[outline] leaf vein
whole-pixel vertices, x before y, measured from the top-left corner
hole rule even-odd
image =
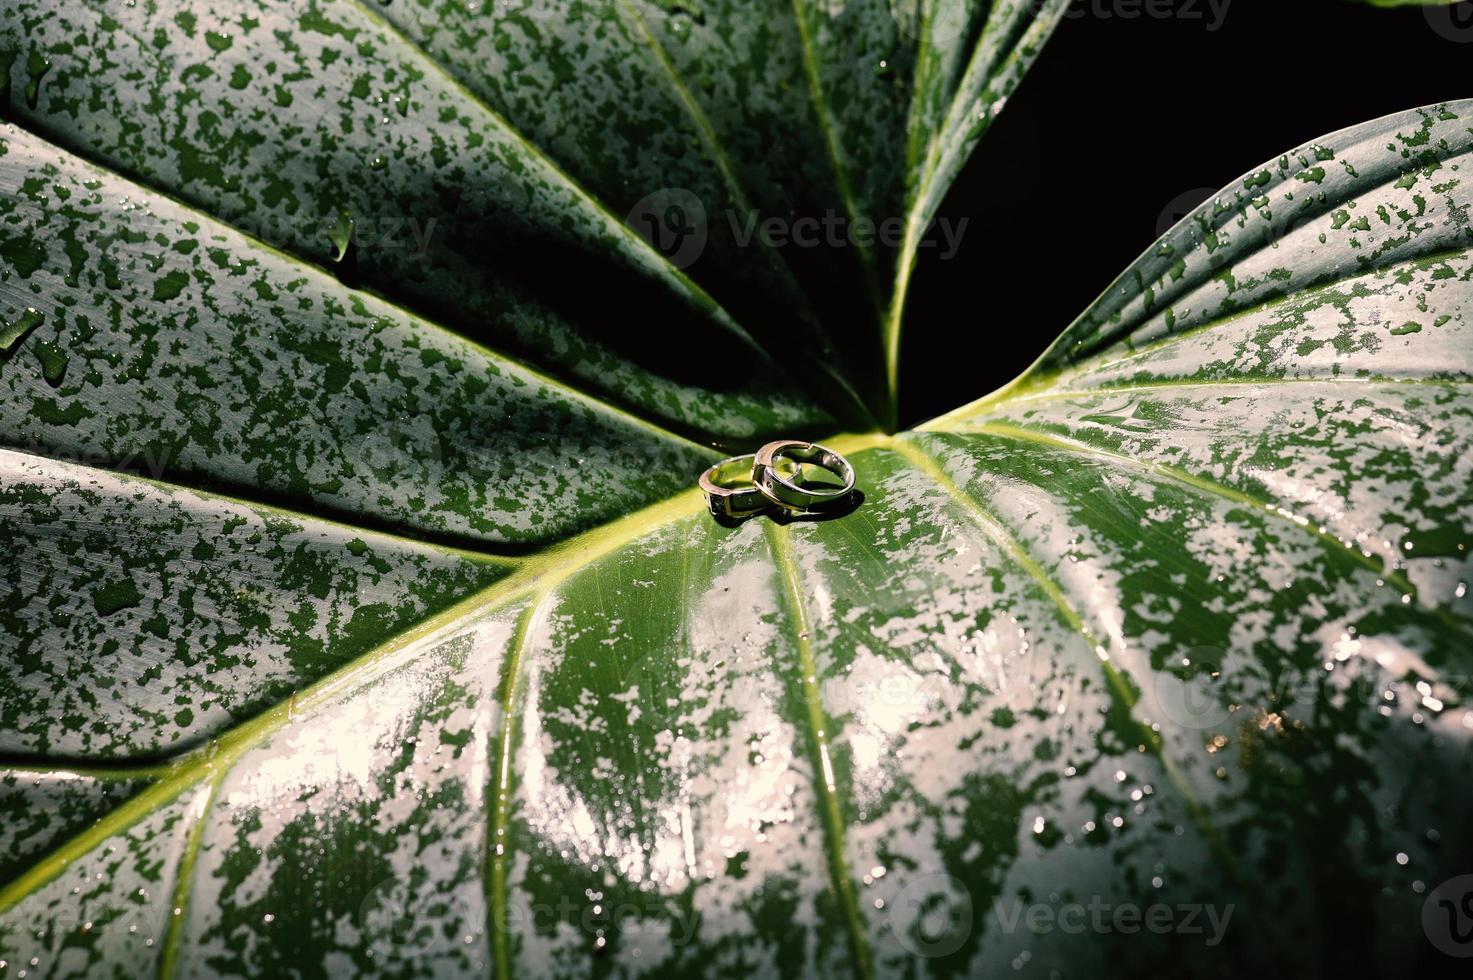
[[[964,492],[924,450],[907,440],[896,440],[894,449],[917,470],[928,477],[960,507],[994,544],[1033,580],[1056,608],[1062,619],[1084,638],[1088,652],[1099,653],[1102,647],[1088,623],[1067,596],[1017,538],[974,497]],[[1178,792],[1197,826],[1227,873],[1236,877],[1236,861],[1179,767],[1166,752],[1164,741],[1156,731],[1135,716],[1136,696],[1130,687],[1128,676],[1109,661],[1100,656],[1095,658],[1106,678],[1112,696],[1126,711],[1137,727],[1142,741],[1160,763]]]
[[[855,972],[861,980],[869,980],[873,975],[871,954],[864,932],[853,881],[844,852],[845,828],[839,805],[827,731],[828,723],[823,709],[812,645],[810,624],[798,567],[792,551],[790,526],[769,522],[765,526],[771,557],[780,572],[783,602],[787,607],[796,628],[794,640],[799,660],[800,684],[805,705],[808,734],[815,756],[814,784],[825,829],[831,883],[842,909],[853,955]]]

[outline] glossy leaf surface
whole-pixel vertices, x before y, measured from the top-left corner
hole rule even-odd
[[[0,54],[17,120],[50,140],[193,204],[297,255],[399,300],[664,424],[732,441],[893,415],[894,393],[885,381],[897,338],[908,264],[941,192],[1064,8],[1060,0],[989,4],[964,0],[894,10],[887,0],[850,4],[843,13],[787,0],[688,9],[649,2],[466,4],[414,0],[383,6],[361,0],[252,0],[225,8],[206,2],[123,4],[21,0],[0,11]],[[898,255],[875,256],[871,247],[767,249],[751,230],[763,220],[829,219],[902,223],[907,244]],[[786,378],[752,338],[816,367],[801,388]],[[642,335],[609,318],[601,297],[614,292],[641,312]],[[722,371],[716,379],[680,355],[694,337]]]
[[[1473,103],[1405,113],[1323,138],[1245,176],[1160,241],[1013,386],[910,433],[831,439],[857,466],[863,505],[837,520],[716,525],[688,484],[715,453],[664,427],[717,440],[843,415],[844,391],[882,417],[910,255],[836,254],[827,273],[733,246],[728,280],[678,270],[613,219],[637,185],[673,176],[629,147],[652,131],[673,142],[655,156],[712,194],[789,193],[770,174],[792,175],[805,199],[861,211],[901,206],[918,227],[1058,11],[1033,5],[922,4],[909,21],[876,3],[763,12],[598,6],[554,20],[398,0],[381,14],[357,4],[272,3],[228,26],[207,6],[11,5],[0,21],[34,53],[9,62],[14,126],[0,137],[0,295],[11,316],[0,380],[0,521],[6,566],[0,686],[0,960],[33,976],[662,975],[971,976],[1022,970],[1084,974],[1412,971],[1433,955],[1423,900],[1466,865],[1473,716],[1462,695],[1468,647],[1473,269]],[[723,424],[587,321],[547,313],[539,281],[473,266],[475,243],[448,243],[414,275],[393,256],[368,256],[345,278],[332,236],[278,252],[233,228],[262,209],[361,220],[370,202],[478,189],[476,221],[614,270],[750,352],[771,380],[723,388]],[[792,392],[759,348],[788,328],[836,370],[821,407]],[[736,299],[781,297],[800,282],[812,308],[749,330]],[[510,339],[546,376],[376,295]],[[875,327],[825,337],[859,292]],[[745,113],[783,124],[796,142],[756,138]],[[899,45],[894,75],[857,73],[886,45]],[[218,172],[180,169],[201,140]],[[577,112],[611,91],[602,120]],[[741,72],[760,49],[771,71]]]

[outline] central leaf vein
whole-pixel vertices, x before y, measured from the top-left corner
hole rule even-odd
[[[794,628],[793,642],[798,658],[799,684],[804,705],[809,738],[814,754],[814,785],[824,826],[831,883],[839,903],[850,941],[856,975],[863,980],[873,977],[872,959],[860,916],[854,884],[845,855],[845,827],[840,805],[830,746],[829,725],[823,708],[812,644],[812,630],[796,560],[793,554],[790,527],[769,521],[765,527],[772,558],[780,573],[783,599]]]

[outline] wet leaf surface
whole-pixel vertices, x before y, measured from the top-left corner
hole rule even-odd
[[[1430,971],[1427,896],[1468,866],[1469,706],[1473,249],[1473,103],[1411,111],[1319,139],[1245,176],[1164,236],[1012,386],[908,433],[826,439],[855,463],[864,503],[839,520],[714,524],[690,484],[723,443],[893,411],[893,371],[911,247],[787,258],[711,236],[719,267],[677,268],[619,218],[662,183],[729,206],[905,212],[918,229],[1060,10],[1020,4],[763,8],[580,6],[561,18],[398,0],[392,5],[261,3],[233,21],[206,5],[13,4],[2,13],[14,123],[0,133],[0,299],[9,328],[0,373],[0,622],[0,968],[33,976],[968,975]],[[485,240],[627,282],[685,317],[668,325],[743,350],[751,373],[678,379],[512,266],[478,262]],[[482,237],[448,237],[414,260],[352,238],[379,201],[411,210],[454,201]],[[802,395],[764,348],[791,336],[793,364],[827,364],[832,382]],[[248,224],[266,214],[323,230],[268,247]]]

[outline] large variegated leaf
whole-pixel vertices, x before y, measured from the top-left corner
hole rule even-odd
[[[48,139],[170,193],[310,262],[339,268],[347,276],[662,423],[732,441],[895,414],[885,358],[894,358],[907,271],[942,191],[1065,7],[1062,0],[948,0],[892,9],[891,0],[865,0],[838,11],[808,1],[678,6],[638,0],[607,3],[294,0],[120,4],[91,0],[17,0],[0,11],[0,59],[17,121]],[[749,231],[766,219],[897,220],[909,215],[902,254],[877,255],[869,248],[766,249]],[[750,339],[754,338],[811,367],[801,390]],[[607,309],[608,295],[638,312],[639,335]],[[693,370],[692,343],[722,372]],[[669,261],[637,233],[676,253]]]
[[[14,124],[0,135],[0,441],[0,623],[0,970],[33,975],[875,975],[1412,970],[1436,952],[1440,883],[1468,869],[1472,719],[1461,685],[1473,618],[1467,594],[1473,285],[1473,103],[1412,112],[1332,135],[1249,174],[1159,242],[1012,387],[910,433],[835,437],[859,470],[863,506],[836,521],[716,525],[689,486],[717,443],[893,413],[893,366],[915,234],[1062,7],[1018,2],[737,6],[577,5],[553,18],[536,8],[428,3],[20,3],[0,11]],[[721,212],[909,214],[898,248],[800,255],[725,241],[719,219],[699,261],[682,270],[620,223],[660,188],[679,188]],[[414,255],[347,232],[409,215],[455,215],[456,229]],[[595,306],[613,285],[690,347],[626,336]],[[800,390],[763,349],[780,341],[792,364],[826,367],[829,381]]]

